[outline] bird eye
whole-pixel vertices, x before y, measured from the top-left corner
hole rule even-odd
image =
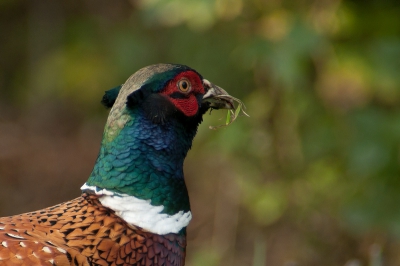
[[[186,93],[190,92],[191,88],[191,84],[189,80],[185,78],[184,78],[180,80],[179,80],[177,84],[178,89],[182,92]]]

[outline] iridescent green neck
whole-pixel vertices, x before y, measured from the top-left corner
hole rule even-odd
[[[170,119],[164,124],[155,124],[147,118],[142,109],[138,108],[134,109],[125,108],[119,111],[118,119],[114,119],[111,113],[104,132],[100,151],[92,173],[87,181],[87,185],[105,189],[117,194],[125,194],[146,200],[150,200],[153,206],[164,206],[164,213],[173,214],[179,211],[186,211],[190,210],[188,195],[183,176],[183,161],[190,147],[198,126],[189,129],[175,119]]]

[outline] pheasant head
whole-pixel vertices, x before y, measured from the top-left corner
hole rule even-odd
[[[219,95],[228,95],[226,91],[206,80],[196,71],[186,66],[169,64],[158,64],[143,68],[135,73],[121,86],[107,92],[103,99],[103,103],[108,107],[112,107],[105,128],[101,148],[93,171],[88,180],[82,187],[83,192],[98,195],[101,203],[112,210],[128,223],[160,235],[171,233],[178,233],[185,229],[191,218],[189,199],[184,179],[183,168],[183,163],[204,113],[211,108],[216,109],[234,109],[233,102],[226,98],[220,98]]]

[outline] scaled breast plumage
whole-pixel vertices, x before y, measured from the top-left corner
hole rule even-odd
[[[128,225],[110,210],[99,203],[97,196],[84,194],[82,197],[38,211],[9,217],[0,218],[0,265],[131,265],[183,265],[186,242],[183,234],[156,235]]]

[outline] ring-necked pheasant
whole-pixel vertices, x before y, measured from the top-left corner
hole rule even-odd
[[[228,95],[224,90],[206,80],[194,70],[186,66],[169,64],[159,64],[146,67],[133,74],[123,85],[106,92],[101,102],[108,107],[112,107],[105,128],[99,154],[93,170],[88,180],[82,187],[82,196],[70,201],[51,207],[30,213],[0,218],[0,265],[184,265],[186,241],[186,228],[192,217],[183,174],[183,161],[190,148],[203,114],[209,109],[234,109],[233,102],[217,96]]]

